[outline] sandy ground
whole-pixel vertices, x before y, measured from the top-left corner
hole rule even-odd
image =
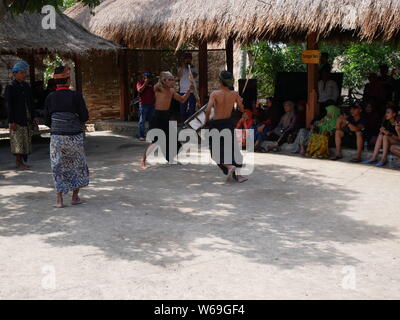
[[[373,299],[400,299],[400,205],[399,188],[400,172],[341,162],[324,161],[274,154],[255,154],[256,168],[247,184],[225,184],[219,169],[212,165],[159,165],[144,171],[139,168],[138,159],[145,145],[133,139],[104,132],[89,134],[87,141],[87,152],[92,184],[81,193],[87,204],[59,209],[53,208],[54,198],[47,143],[36,144],[31,160],[34,171],[15,172],[7,144],[0,144],[0,299],[259,299]]]

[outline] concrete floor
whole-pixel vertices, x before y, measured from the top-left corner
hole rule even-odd
[[[336,299],[400,299],[400,204],[399,189],[400,171],[390,170],[341,162],[314,160],[275,154],[255,154],[257,168],[246,184],[226,184],[216,165],[159,165],[142,172],[137,163],[145,144],[130,138],[104,132],[88,134],[87,152],[92,184],[81,193],[87,203],[79,207],[53,208],[54,196],[48,156],[48,142],[36,144],[31,160],[33,171],[15,172],[7,144],[2,140],[0,147],[0,299]]]

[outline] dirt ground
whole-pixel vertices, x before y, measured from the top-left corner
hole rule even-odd
[[[255,154],[256,169],[245,184],[226,183],[216,165],[157,165],[143,172],[137,162],[146,144],[133,139],[105,132],[96,132],[88,135],[86,144],[92,184],[81,192],[86,204],[79,206],[68,206],[63,209],[52,208],[55,199],[48,154],[48,142],[36,143],[31,157],[32,171],[21,172],[14,169],[13,158],[4,139],[0,145],[0,299],[355,299],[400,299],[400,204],[399,189],[400,171],[396,171],[349,163],[306,159],[276,154]]]

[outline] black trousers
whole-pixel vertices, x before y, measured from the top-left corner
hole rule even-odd
[[[162,150],[166,152],[163,152],[163,153],[165,157],[168,162],[176,156],[182,146],[182,145],[176,138],[177,148],[176,147],[177,152],[176,153],[170,154],[170,143],[169,138],[170,134],[169,130],[170,112],[169,110],[155,110],[152,118],[150,122],[150,129],[158,129],[164,132],[166,139],[166,143],[165,150],[163,150],[163,146],[160,146]],[[157,143],[158,139],[156,136],[153,140],[153,143]]]
[[[228,170],[223,164],[231,164],[237,167],[242,167],[243,162],[243,158],[234,134],[234,130],[235,128],[233,122],[229,117],[225,119],[221,119],[215,120],[210,121],[207,127],[210,130],[215,129],[219,132],[228,129],[230,133],[231,139],[231,147],[230,151],[231,153],[229,156],[224,154],[225,140],[222,135],[218,141],[214,141],[216,140],[209,136],[209,147],[211,152],[211,156],[225,175],[227,176]],[[217,146],[214,144],[219,144],[219,150],[218,155],[214,153],[213,147]]]

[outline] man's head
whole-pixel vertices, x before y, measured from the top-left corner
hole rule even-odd
[[[362,108],[361,105],[357,104],[355,104],[351,106],[350,112],[353,117],[358,117],[360,116],[362,112]]]
[[[219,79],[222,86],[226,87],[232,90],[234,85],[234,79],[233,74],[227,71],[221,71],[219,75]]]
[[[29,65],[24,61],[19,61],[14,65],[12,69],[13,75],[16,81],[21,82],[25,81],[28,75]]]
[[[142,74],[143,78],[149,78],[151,75],[151,71],[148,69],[143,69]]]
[[[175,78],[171,72],[168,71],[164,71],[160,73],[159,82],[163,87],[168,88],[174,88],[175,84]]]
[[[295,108],[295,104],[291,101],[285,101],[284,104],[284,109],[286,113],[293,112]]]
[[[183,62],[185,65],[193,63],[192,62],[192,58],[193,60],[192,54],[189,52],[185,52],[183,56]]]
[[[59,87],[65,87],[63,86],[69,87],[71,83],[70,74],[70,68],[67,66],[60,66],[56,68],[54,72],[53,77],[55,80],[56,85]]]

